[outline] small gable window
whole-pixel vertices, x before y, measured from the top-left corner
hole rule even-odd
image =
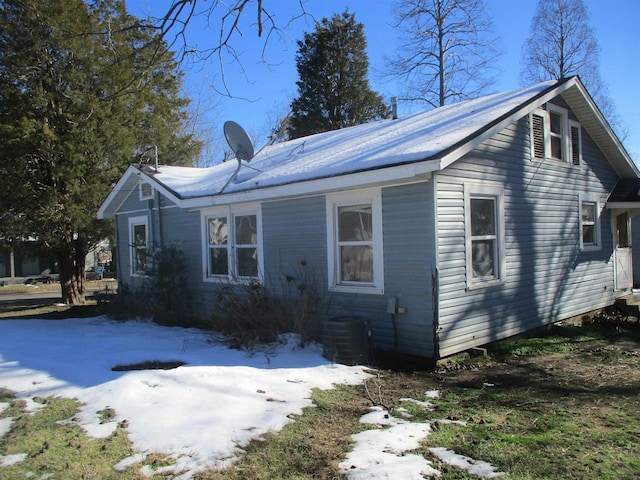
[[[530,115],[531,154],[534,159],[551,159],[579,165],[581,161],[581,127],[577,121],[569,120],[567,110],[552,104],[547,104],[547,109],[538,109]]]
[[[150,184],[145,182],[141,180],[139,183],[139,198],[141,201],[144,200],[148,200],[153,198],[153,188]]]

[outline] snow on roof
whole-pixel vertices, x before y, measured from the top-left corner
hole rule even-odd
[[[256,188],[271,187],[428,160],[481,132],[483,128],[527,102],[557,83],[549,80],[526,88],[497,94],[446,106],[422,113],[413,114],[403,118],[382,120],[347,128],[318,134],[268,146],[260,150],[248,164],[244,162],[236,177],[230,181],[237,167],[237,162],[226,162],[212,167],[202,168],[162,166],[152,175],[154,179],[183,199],[220,194],[224,188],[224,193],[242,192]]]

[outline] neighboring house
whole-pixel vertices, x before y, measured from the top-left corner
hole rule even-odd
[[[21,281],[29,277],[37,277],[45,272],[52,273],[57,273],[56,262],[52,255],[47,255],[42,253],[42,246],[32,239],[23,241],[17,243],[15,248],[0,247],[0,282],[10,283],[13,279]]]
[[[314,268],[325,290],[331,293],[331,315],[361,314],[371,320],[374,348],[425,358],[436,359],[609,305],[631,288],[630,217],[638,205],[608,205],[608,199],[621,179],[638,179],[639,171],[576,76],[448,106],[404,118],[379,121],[265,147],[248,163],[231,161],[208,168],[165,167],[130,167],[101,207],[97,216],[116,219],[120,283],[134,285],[146,275],[146,248],[174,243],[188,256],[192,310],[208,316],[217,290],[229,283],[271,279],[295,272],[301,261]]]
[[[0,283],[5,284],[28,281],[33,281],[35,277],[41,280],[46,278],[52,281],[57,279],[58,272],[56,259],[53,254],[42,253],[47,251],[35,238],[15,243],[15,248],[0,247]],[[103,240],[86,255],[85,262],[85,269],[89,272],[95,272],[102,267],[106,272],[115,274],[115,271],[111,272],[111,254],[108,240]]]

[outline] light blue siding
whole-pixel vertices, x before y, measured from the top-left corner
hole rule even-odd
[[[297,281],[304,271],[313,278],[327,302],[328,311],[326,317],[345,315],[361,315],[371,320],[374,346],[381,349],[426,357],[433,357],[432,273],[435,267],[434,247],[435,237],[433,226],[433,193],[432,182],[414,184],[382,189],[382,203],[385,286],[385,295],[334,293],[328,292],[326,204],[325,196],[321,196],[264,203],[262,212],[266,282],[280,289],[286,276]],[[403,314],[387,314],[387,299],[395,296],[398,305],[407,311]]]
[[[615,301],[614,282],[613,239],[605,200],[619,179],[585,129],[581,132],[583,163],[578,166],[548,159],[543,161],[531,160],[528,119],[524,117],[426,181],[382,187],[382,205],[384,293],[378,294],[331,292],[329,286],[329,248],[327,236],[327,198],[323,195],[267,201],[261,204],[262,235],[265,285],[280,293],[311,281],[325,302],[321,320],[342,315],[361,315],[371,320],[373,346],[383,350],[429,358],[442,357],[611,304]],[[181,209],[156,193],[152,200],[140,201],[135,188],[119,207],[117,230],[119,281],[135,287],[142,279],[131,277],[128,222],[130,217],[147,215],[151,232],[151,244],[156,247],[174,245],[184,252],[187,262],[190,312],[205,320],[211,317],[217,290],[228,285],[204,281],[201,212]],[[480,288],[468,288],[465,228],[465,185],[489,187],[503,191],[505,272],[501,284]],[[600,248],[594,251],[580,250],[580,199],[599,201]],[[388,299],[393,298],[401,311],[395,314],[387,313]]]
[[[605,208],[606,199],[618,178],[586,132],[582,132],[584,165],[576,166],[552,160],[530,160],[528,118],[525,117],[437,175],[438,251],[440,278],[439,353],[444,356],[510,336],[542,325],[609,305],[614,301],[612,238],[609,215]],[[505,193],[506,277],[503,285],[467,290],[466,275],[465,220],[463,187],[465,182],[502,187]],[[584,193],[599,200],[602,249],[592,252],[580,251],[579,200]]]

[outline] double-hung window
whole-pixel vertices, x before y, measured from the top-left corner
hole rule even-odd
[[[583,250],[597,250],[601,248],[600,224],[599,207],[599,203],[596,199],[586,198],[580,198],[580,207],[579,211],[580,223],[580,248]]]
[[[336,291],[383,294],[383,258],[381,204],[380,189],[373,189],[354,193],[342,193],[327,196],[327,215],[329,278],[329,288]]]
[[[247,208],[225,207],[209,211],[203,213],[203,230],[205,250],[203,254],[205,279],[239,281],[243,281],[262,278],[261,218],[257,206]]]
[[[149,229],[147,216],[140,216],[138,217],[133,217],[129,219],[129,235],[130,255],[131,275],[147,275],[149,268]]]
[[[481,186],[465,185],[465,224],[467,287],[472,288],[500,283],[505,279],[504,227],[503,212],[504,195],[501,189]]]
[[[547,104],[547,109],[538,109],[530,115],[530,133],[532,158],[544,160],[548,158],[577,165],[581,163],[582,150],[581,145],[581,127],[578,121],[568,119],[568,110],[551,104]]]

